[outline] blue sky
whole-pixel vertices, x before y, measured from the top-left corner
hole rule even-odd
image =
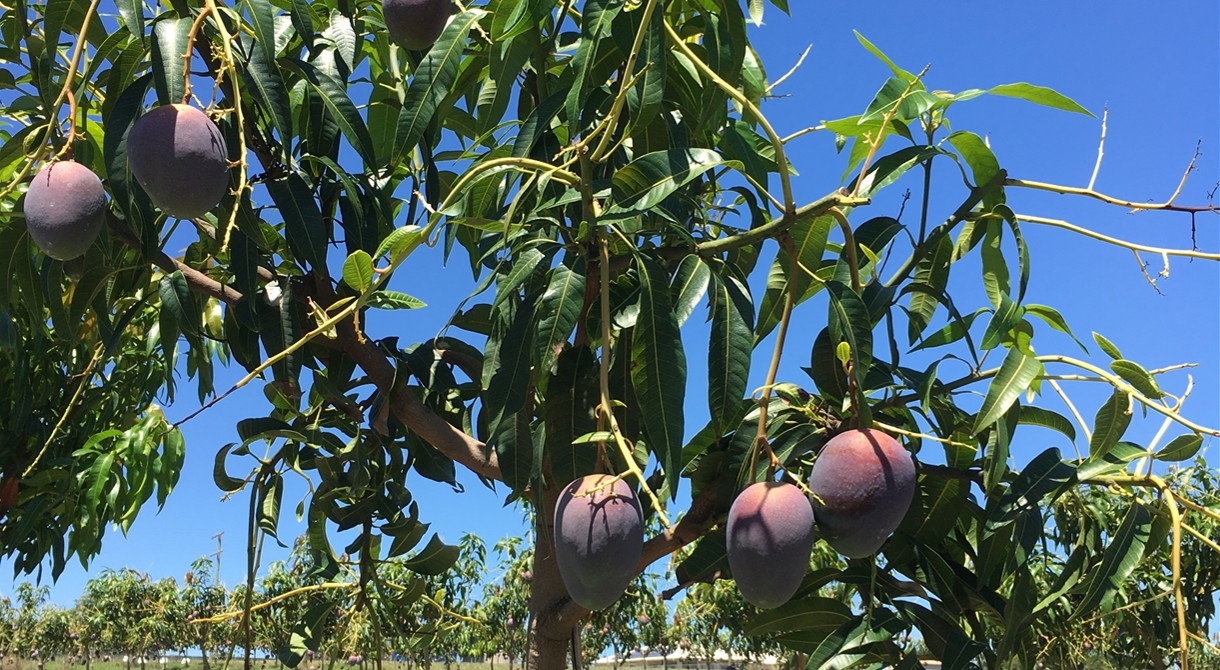
[[[1054,87],[1096,113],[1097,118],[1054,111],[1009,98],[986,96],[952,108],[952,126],[984,135],[1012,177],[1084,187],[1095,165],[1102,107],[1110,107],[1105,155],[1096,184],[1099,191],[1136,201],[1165,199],[1174,191],[1200,139],[1203,153],[1179,202],[1202,205],[1220,178],[1220,7],[1212,0],[1159,3],[946,2],[928,6],[792,1],[791,19],[768,6],[764,26],[750,31],[772,81],[789,68],[809,44],[813,46],[804,64],[763,108],[781,134],[861,112],[890,72],[858,44],[851,30],[858,30],[902,66],[915,72],[928,63],[927,88],[953,91],[1023,81]],[[1025,225],[1034,265],[1027,301],[1055,305],[1097,357],[1089,332],[1100,331],[1148,369],[1194,361],[1195,388],[1185,412],[1203,425],[1220,426],[1220,264],[1174,258],[1157,294],[1146,282],[1131,253],[1057,230]],[[192,560],[217,550],[213,534],[224,532],[223,581],[230,586],[244,579],[245,493],[223,503],[210,474],[217,448],[236,439],[234,422],[266,412],[257,382],[185,425],[188,453],[182,481],[159,515],[146,509],[127,537],[111,531],[92,569],[130,567],[159,576],[182,576]],[[1008,199],[1017,212],[1067,220],[1124,239],[1173,248],[1191,247],[1191,218],[1184,214],[1137,214],[1079,199],[1012,189]],[[467,473],[464,494],[417,477],[411,482],[424,518],[450,543],[469,531],[491,543],[523,529],[519,511],[501,506],[506,490],[490,491]],[[403,344],[434,336],[472,284],[464,258],[442,268],[438,253],[421,254],[419,272],[399,272],[395,286],[426,301],[428,308],[387,318],[371,327],[372,336],[400,335]],[[790,144],[798,201],[808,202],[837,187],[847,158],[834,152],[832,135],[815,132]],[[825,319],[824,304],[815,300],[799,309],[779,379],[809,386],[799,367],[808,363],[808,344]],[[1073,449],[1057,435],[1023,428],[1013,457],[1018,467],[1047,446]],[[697,380],[703,368],[701,314],[697,312],[684,331],[690,378]],[[53,587],[53,601],[69,606],[89,576],[74,563]],[[961,199],[960,181],[944,170],[941,195],[932,199],[933,220],[944,217]],[[1086,357],[1071,341],[1040,327],[1034,342],[1039,352]],[[1197,245],[1206,251],[1220,250],[1216,216],[1197,217]],[[689,433],[698,429],[706,416],[703,390],[691,383],[687,396]],[[899,186],[852,218],[898,213]],[[288,486],[281,535],[288,539],[301,532],[290,514],[304,489]],[[1080,387],[1080,410],[1089,418],[1108,390]],[[167,414],[176,420],[198,408],[185,388]],[[770,342],[758,347],[751,387],[761,384]],[[1158,420],[1135,422],[1129,435],[1144,442],[1157,430]],[[955,269],[967,296],[979,283],[977,272]],[[1174,394],[1186,385],[1186,373],[1176,373],[1162,382]],[[1217,465],[1217,439],[1204,443],[1211,463]],[[239,376],[231,369],[218,377],[217,388]],[[282,555],[269,542],[263,564]],[[1161,270],[1160,259],[1144,255],[1154,275]],[[11,594],[11,581],[0,577],[0,593]],[[774,252],[773,244],[763,252],[767,263]],[[913,200],[903,221],[912,221]]]

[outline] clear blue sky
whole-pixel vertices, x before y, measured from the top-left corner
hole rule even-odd
[[[1164,200],[1174,190],[1200,139],[1203,154],[1179,201],[1199,205],[1220,179],[1220,10],[1215,1],[1078,3],[1037,1],[1020,3],[944,2],[921,11],[915,5],[829,3],[794,0],[790,19],[768,6],[765,25],[750,31],[772,80],[788,69],[807,45],[813,45],[807,61],[763,109],[782,134],[862,111],[889,72],[857,43],[851,30],[856,29],[913,72],[930,63],[927,87],[952,91],[1022,81],[1054,87],[1098,114],[1099,119],[1059,112],[1009,98],[985,97],[953,108],[953,127],[984,134],[1012,177],[1084,186],[1095,162],[1102,107],[1109,105],[1108,137],[1097,189],[1132,200]],[[1195,388],[1186,413],[1205,425],[1220,426],[1220,264],[1175,259],[1158,295],[1145,281],[1129,251],[1104,246],[1061,231],[1025,225],[1034,265],[1027,301],[1055,305],[1087,344],[1092,329],[1107,335],[1131,358],[1153,368],[1194,361]],[[191,561],[216,549],[214,533],[224,532],[223,581],[231,586],[244,578],[245,493],[225,503],[212,483],[211,469],[216,449],[236,439],[235,421],[263,413],[263,394],[255,383],[185,426],[188,454],[182,480],[162,512],[146,509],[127,538],[111,531],[93,569],[131,567],[158,576],[182,576]],[[1018,212],[1068,220],[1114,236],[1158,246],[1190,248],[1191,219],[1183,214],[1138,214],[1072,198],[1012,190],[1008,199]],[[481,535],[490,544],[523,528],[518,511],[501,507],[505,491],[491,492],[466,473],[464,494],[415,477],[413,488],[425,519],[451,543],[467,531]],[[472,284],[464,258],[443,269],[435,253],[417,271],[399,273],[396,287],[422,298],[430,307],[374,324],[373,336],[399,335],[405,343],[432,337]],[[846,157],[834,153],[832,136],[814,133],[791,143],[799,201],[809,201],[838,186]],[[808,363],[807,344],[825,319],[823,303],[814,301],[799,310],[780,378],[809,386],[799,367]],[[1018,468],[1048,445],[1072,452],[1062,436],[1024,428],[1014,458]],[[697,313],[684,331],[691,379],[698,379],[703,368],[701,316]],[[70,606],[89,576],[74,563],[54,587],[52,600]],[[1085,356],[1069,341],[1040,327],[1035,342],[1039,352]],[[1217,217],[1199,216],[1196,242],[1203,250],[1220,250]],[[959,202],[961,187],[947,178],[940,182],[946,197],[933,199],[934,218],[942,218]],[[689,432],[699,429],[706,416],[704,393],[692,383],[687,409]],[[303,489],[289,485],[281,536],[299,534],[291,513]],[[857,216],[896,213],[900,187]],[[176,420],[197,408],[184,388],[167,415]],[[1106,391],[1085,388],[1080,409],[1090,418]],[[1133,424],[1131,436],[1146,441],[1160,425],[1151,419]],[[1172,393],[1181,392],[1187,376],[1178,373],[1163,382]],[[1204,443],[1210,460],[1217,465],[1217,440]],[[763,362],[756,363],[752,387],[761,383]],[[283,554],[269,544],[263,564]],[[1160,270],[1159,258],[1144,256],[1154,274]],[[0,577],[0,593],[11,594],[12,583]],[[760,346],[757,362],[769,355],[769,343]],[[237,375],[218,375],[218,389]],[[978,285],[977,273],[963,283]],[[407,286],[411,276],[427,279]]]

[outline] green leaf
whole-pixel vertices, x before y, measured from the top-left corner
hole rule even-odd
[[[505,418],[523,409],[530,386],[529,382],[531,353],[530,337],[535,316],[534,304],[528,300],[517,305],[508,324],[498,318],[488,341],[484,370],[485,393],[484,398],[484,410],[489,416],[488,429],[493,434],[497,432],[499,423]]]
[[[1079,480],[1084,481],[1097,477],[1108,476],[1125,472],[1130,463],[1136,459],[1147,455],[1147,450],[1140,446],[1126,441],[1120,441],[1099,458],[1088,458],[1079,466],[1077,475]]]
[[[535,42],[527,37],[518,39],[506,38],[497,38],[490,51],[489,77],[483,81],[476,110],[479,123],[479,131],[486,132],[493,129],[499,124],[508,106],[515,88],[516,78],[520,76],[522,69],[537,46]],[[522,6],[526,4],[525,0],[517,0],[517,5]],[[531,5],[538,4],[536,0],[529,0]],[[493,18],[493,35],[495,31],[495,22]],[[501,14],[495,13],[495,19],[499,18]],[[525,25],[526,30],[533,26]]]
[[[1012,519],[1027,510],[1039,506],[1044,497],[1052,494],[1052,500],[1068,488],[1076,483],[1076,468],[1064,461],[1059,449],[1051,447],[1045,450],[1033,459],[1018,475],[1004,496],[1000,504],[1004,519]]]
[[[168,311],[183,331],[192,335],[196,334],[201,321],[201,317],[197,306],[193,298],[185,277],[181,270],[176,270],[172,273],[162,276],[159,285],[159,293],[162,309]]]
[[[370,294],[367,303],[370,307],[386,310],[418,309],[426,307],[426,303],[414,297],[402,292],[384,289]]]
[[[972,171],[975,186],[989,182],[1000,170],[999,162],[990,148],[984,140],[976,134],[968,131],[958,131],[951,134],[946,138],[960,154]],[[1004,189],[993,189],[983,198],[983,211],[991,211],[998,205],[1004,202]]]
[[[249,58],[237,63],[243,75],[247,88],[253,92],[258,103],[268,110],[273,127],[279,131],[282,143],[293,136],[291,106],[288,92],[273,54],[269,56],[267,52],[274,52],[274,44],[269,48],[253,48],[247,44],[249,38],[244,38],[243,43],[250,52]],[[257,3],[265,3],[267,0],[253,0]]]
[[[554,366],[560,346],[567,341],[578,321],[584,302],[586,281],[584,263],[577,258],[572,268],[565,262],[549,270],[546,288],[539,300],[538,309],[541,318],[536,327],[535,340],[536,348],[535,353],[536,369],[543,374],[549,373]]]
[[[319,271],[325,271],[329,237],[327,227],[318,204],[310,187],[298,173],[290,172],[280,179],[268,180],[265,184],[276,206],[282,214],[285,227],[285,236],[294,255],[300,261],[307,261],[311,267]]]
[[[1173,439],[1154,455],[1157,460],[1172,462],[1183,461],[1193,458],[1202,446],[1203,440],[1202,436],[1198,434],[1184,434]]]
[[[225,460],[229,452],[235,445],[231,444],[227,444],[218,451],[214,461],[213,474],[213,478],[215,483],[219,489],[227,493],[231,493],[239,490],[243,488],[245,484],[244,480],[234,478],[228,475],[225,466]]]
[[[1052,89],[1027,83],[1014,83],[1012,84],[999,85],[987,90],[992,94],[1022,99],[1037,104],[1066,111],[1084,114],[1093,117],[1094,115],[1076,102]]]
[[[988,310],[980,308],[977,312],[965,315],[961,321],[954,320],[931,334],[918,344],[911,348],[911,352],[948,345],[969,336],[969,329],[976,318]]]
[[[755,26],[761,26],[763,21],[765,5],[764,0],[748,0],[748,5],[750,20]]]
[[[373,283],[374,275],[373,261],[370,255],[364,250],[358,250],[351,253],[344,262],[342,272],[343,281],[349,286],[359,292],[363,292]]]
[[[1074,335],[1063,316],[1058,311],[1051,307],[1039,304],[1026,304],[1024,313],[1035,316],[1042,320],[1054,329],[1069,335],[1082,349],[1087,350],[1083,343]]]
[[[298,667],[309,651],[318,649],[319,645],[328,629],[325,625],[330,613],[338,605],[333,601],[324,601],[310,607],[293,626],[288,640],[277,650],[277,657],[281,663],[291,668]]]
[[[527,32],[541,21],[554,6],[546,0],[502,0],[494,5],[491,29],[492,42],[502,43]]]
[[[996,307],[1001,307],[1002,301],[1001,296],[1009,295],[1011,287],[1008,266],[1001,247],[1002,237],[1002,226],[998,225],[987,226],[984,238],[984,244],[981,250],[983,278],[984,286],[991,304]],[[983,348],[988,348],[984,343]]]
[[[901,77],[892,77],[885,82],[874,97],[865,112],[859,119],[859,123],[867,123],[871,121],[882,121],[886,116],[903,121],[910,121],[918,118],[939,104],[938,97],[923,90],[919,87],[908,90],[909,80]]]
[[[1008,353],[998,372],[991,382],[972,429],[972,434],[977,435],[997,421],[1012,405],[1036,377],[1042,373],[1043,365],[1034,357],[1028,356],[1014,347]]]
[[[1111,362],[1110,368],[1143,395],[1151,399],[1159,399],[1164,395],[1153,376],[1139,364],[1129,360],[1121,359]]]
[[[665,270],[657,261],[646,255],[637,255],[636,264],[640,286],[640,311],[633,331],[632,350],[632,379],[642,414],[643,424],[649,448],[656,456],[668,479],[675,482],[678,475],[685,423],[683,413],[686,378],[686,362],[678,324],[672,306]],[[676,498],[677,485],[670,488]]]
[[[827,290],[830,295],[828,325],[831,337],[836,344],[846,343],[850,346],[853,369],[858,385],[864,388],[864,379],[872,361],[872,326],[871,317],[864,301],[848,287],[840,282],[834,281],[827,283]]]
[[[895,601],[895,606],[917,622],[918,629],[926,645],[936,658],[940,659],[943,670],[964,670],[979,667],[972,662],[986,649],[986,645],[971,639],[953,620],[917,603],[904,601]]]
[[[1120,350],[1109,340],[1097,332],[1093,332],[1093,337],[1096,342],[1104,353],[1114,359],[1123,359],[1123,356]]]
[[[392,263],[397,263],[407,256],[423,242],[423,229],[416,225],[408,225],[395,229],[379,244],[372,258],[380,258],[389,252]]]
[[[1114,599],[1142,558],[1151,529],[1151,515],[1142,504],[1134,503],[1128,510],[1120,527],[1112,535],[1099,563],[1089,570],[1087,579],[1076,590],[1084,595],[1071,614],[1070,620],[1086,617],[1098,611],[1107,612],[1114,607]]]
[[[715,276],[711,304],[711,330],[708,353],[708,402],[711,421],[723,430],[729,429],[728,418],[735,416],[747,389],[753,340],[753,304],[746,286],[726,272]]]
[[[580,134],[581,115],[591,90],[602,85],[601,81],[590,81],[590,75],[597,61],[596,55],[599,45],[610,44],[611,26],[616,16],[622,9],[624,3],[617,0],[589,0],[583,4],[581,22],[581,36],[569,66],[573,76],[571,85],[567,93],[564,106],[570,135],[574,137]]]
[[[896,181],[912,168],[938,155],[944,155],[946,152],[934,146],[918,145],[904,148],[880,158],[871,164],[861,180],[853,179],[846,188],[850,191],[856,188],[856,181],[860,180],[860,186],[856,193],[864,197],[875,195],[880,190]]]
[[[628,96],[629,126],[623,133],[630,136],[633,129],[642,124],[647,125],[660,114],[665,91],[668,47],[664,27],[664,11],[652,11],[649,26],[643,28],[644,34],[632,76],[636,81]],[[626,16],[634,18],[639,17],[642,12],[629,12]],[[634,20],[632,26],[633,32],[639,29]]]
[[[250,24],[253,29],[258,47],[262,53],[266,63],[273,64],[276,57],[275,29],[274,22],[276,10],[269,0],[246,0],[245,4],[249,7],[251,19]]]
[[[189,18],[174,18],[168,13],[154,21],[151,59],[153,66],[154,84],[160,104],[165,105],[182,102],[185,91],[185,73],[186,63],[183,55],[186,51],[190,28],[193,21]]]
[[[690,254],[683,258],[676,271],[670,288],[671,294],[674,298],[674,314],[680,328],[689,317],[706,293],[711,275],[711,268],[696,254]]]
[[[271,477],[259,491],[260,502],[257,523],[258,528],[267,535],[278,539],[277,532],[279,516],[283,495],[283,478],[277,473]]]
[[[764,611],[754,618],[742,631],[745,635],[755,636],[773,633],[796,631],[817,631],[829,634],[853,618],[850,608],[837,600],[828,597],[816,596],[797,597],[776,608]]]
[[[923,256],[917,265],[913,283],[927,285],[930,291],[912,291],[908,306],[909,314],[908,331],[909,343],[913,344],[929,325],[939,303],[936,293],[944,293],[947,286],[952,259],[953,243],[947,236],[938,236],[934,243],[931,252]]]
[[[1022,406],[1020,412],[1019,423],[1044,427],[1062,433],[1073,443],[1076,439],[1076,429],[1069,419],[1053,411],[1033,406]]]
[[[794,245],[792,254],[780,251],[773,262],[768,277],[767,286],[758,310],[755,340],[756,344],[768,335],[780,321],[784,307],[789,282],[793,283],[796,294],[795,306],[810,298],[824,288],[827,278],[823,276],[815,277],[808,273],[820,270],[830,231],[836,225],[832,216],[817,217],[806,217],[797,221],[788,231]]]
[[[432,576],[440,575],[451,568],[456,562],[460,553],[459,547],[452,545],[447,545],[439,539],[439,535],[434,534],[424,549],[420,551],[409,559],[402,561],[401,565],[412,571],[423,575]]]
[[[545,441],[546,457],[550,464],[550,475],[562,483],[596,472],[598,451],[596,445],[575,445],[576,438],[597,430],[596,408],[600,402],[598,361],[592,349],[586,346],[568,348],[558,358],[554,373],[545,380],[546,391],[542,413],[545,424]]]
[[[448,95],[457,77],[462,56],[471,27],[484,13],[482,9],[472,8],[453,18],[418,66],[407,89],[398,121],[394,153],[397,162],[402,162],[420,141],[441,103]]]
[[[1090,443],[1090,458],[1095,459],[1099,458],[1109,451],[1119,440],[1125,432],[1131,421],[1133,415],[1129,412],[1130,406],[1130,396],[1122,391],[1116,390],[1110,397],[1098,410],[1095,416],[1094,426]]]
[[[709,170],[725,162],[716,151],[700,148],[688,148],[659,151],[647,154],[632,161],[615,172],[612,178],[611,188],[614,204],[606,213],[617,213],[648,210],[660,203],[680,188]]]
[[[899,67],[886,55],[876,46],[864,37],[859,31],[853,30],[853,31],[859,43],[891,69],[892,73],[906,82],[914,82],[918,79],[914,74]],[[917,86],[922,89],[922,84]]]
[[[505,484],[514,492],[523,492],[531,484],[535,469],[533,460],[534,442],[528,418],[522,410],[502,418],[498,426],[498,431],[490,436],[488,440],[489,447],[494,448]]]
[[[292,58],[286,58],[280,60],[297,71],[315,92],[335,121],[343,135],[370,169],[376,169],[376,154],[370,134],[357,108],[348,95],[346,86],[310,63]]]
[[[1001,345],[1009,333],[1021,323],[1024,315],[1024,308],[1010,299],[1007,293],[999,293],[999,304],[983,335],[980,345],[983,350],[991,350]]]

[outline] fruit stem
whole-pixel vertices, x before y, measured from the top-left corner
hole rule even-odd
[[[759,399],[759,414],[757,432],[754,444],[754,449],[751,459],[750,478],[753,478],[760,449],[766,452],[769,460],[767,478],[769,482],[782,465],[769,444],[767,432],[768,407],[772,391],[778,374],[778,370],[784,347],[788,328],[796,299],[796,282],[789,278],[786,286],[784,307],[776,332],[776,341],[766,379],[762,388],[762,393]],[[797,260],[791,237],[786,233],[778,239],[781,246],[781,253],[788,253],[794,268]]]
[[[184,104],[188,103],[191,97],[191,72],[190,65],[197,35],[201,28],[203,22],[207,16],[215,11],[215,5],[211,0],[207,0],[204,7],[192,23],[188,32],[185,52],[181,55],[184,62],[184,92],[180,102]],[[235,80],[233,88],[237,88]],[[218,19],[217,24],[222,23]],[[223,25],[221,29],[223,34]]]
[[[628,472],[639,482],[641,489],[648,498],[664,527],[669,527],[671,524],[656,494],[648,484],[642,472],[635,461],[633,450],[628,446],[614,415],[609,388],[609,378],[608,371],[612,349],[612,342],[609,291],[609,247],[604,231],[598,227],[600,296],[599,295],[602,334],[602,356],[599,374],[600,398],[598,410],[599,417],[604,417],[608,423]],[[676,478],[677,473],[666,473],[666,476]],[[603,449],[605,442],[599,442]]]
[[[237,165],[239,169],[238,184],[234,194],[234,203],[224,230],[219,254],[224,254],[227,250],[240,208],[243,195],[249,187],[248,180],[246,155],[247,151],[244,114],[242,108],[241,88],[234,64],[234,57],[230,45],[231,37],[221,18],[214,0],[206,0],[205,8],[192,26],[190,40],[194,37],[196,27],[207,13],[215,14],[217,28],[221,36],[221,42],[224,65],[230,79],[234,108],[234,118],[239,144]],[[187,93],[184,97],[184,103],[189,97],[190,58],[193,47],[188,40],[188,48],[184,56],[187,62],[186,73]]]

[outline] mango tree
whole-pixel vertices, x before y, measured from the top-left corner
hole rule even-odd
[[[1148,202],[1011,175],[983,135],[949,123],[950,114],[986,94],[1087,114],[1066,95],[1027,83],[945,92],[859,38],[889,72],[856,116],[819,123],[813,130],[834,134],[839,155],[797,156],[792,143],[806,129],[777,127],[764,111],[782,80],[762,64],[747,24],[785,20],[786,0],[497,1],[432,4],[336,0],[171,0],[165,3],[63,1],[19,4],[0,18],[5,79],[0,183],[0,389],[0,545],[20,572],[94,557],[112,523],[126,530],[146,503],[163,503],[179,477],[185,445],[178,425],[246,384],[261,385],[271,408],[238,423],[216,456],[215,481],[224,492],[250,495],[250,555],[277,531],[286,477],[306,476],[311,578],[327,583],[349,569],[353,604],[383,602],[389,610],[360,610],[374,639],[424,594],[424,577],[452,565],[458,550],[427,534],[407,473],[452,483],[460,466],[530,507],[534,524],[527,641],[530,668],[562,669],[589,611],[570,596],[564,577],[592,578],[580,561],[561,577],[554,541],[580,542],[579,527],[556,533],[555,507],[568,483],[591,474],[611,475],[573,496],[581,505],[626,482],[598,505],[628,504],[662,529],[631,546],[620,582],[592,586],[610,595],[655,562],[694,542],[679,570],[685,585],[732,577],[722,527],[735,496],[752,483],[781,480],[800,489],[824,520],[818,530],[851,559],[808,572],[786,604],[751,617],[745,629],[772,633],[813,667],[863,662],[915,663],[897,640],[914,630],[950,666],[1032,666],[1051,623],[1107,616],[1134,602],[1124,582],[1138,568],[1163,572],[1155,594],[1175,615],[1166,630],[1131,627],[1129,649],[1186,663],[1205,640],[1214,584],[1184,586],[1182,553],[1216,551],[1186,539],[1218,506],[1153,465],[1190,459],[1216,430],[1182,414],[1189,387],[1174,368],[1148,370],[1099,334],[1084,355],[1056,350],[1073,332],[1057,310],[1026,295],[1033,267],[1025,235],[1030,225],[1055,225],[1083,234],[1080,243],[1215,261],[1215,251],[1141,246],[1039,213],[1023,215],[1022,192],[1036,190],[1191,216],[1216,208]],[[441,273],[439,255],[472,272],[469,296],[434,308],[453,312],[442,334],[411,329],[412,287]],[[806,484],[828,439],[871,430],[901,442],[870,461]],[[308,607],[280,651],[297,663],[334,611]],[[171,424],[159,404],[178,401],[184,378],[203,407]],[[799,169],[822,160],[843,165],[842,183],[802,182]],[[684,336],[706,338],[706,375],[688,379]],[[1033,458],[1011,458],[1032,426],[1060,434]],[[1063,500],[1087,502],[1102,490],[1114,513],[1058,516]],[[1164,420],[1152,440],[1123,441],[1130,423]],[[216,364],[235,363],[248,373],[235,384],[216,387]],[[1081,381],[1110,388],[1099,409],[1074,390]],[[782,357],[808,361],[805,376],[779,379]],[[894,196],[906,185],[923,193],[908,213]],[[426,6],[415,31],[395,13]],[[706,407],[707,422],[686,419],[693,404]],[[405,576],[392,586],[379,576],[393,567]],[[898,466],[913,483],[885,479]]]

